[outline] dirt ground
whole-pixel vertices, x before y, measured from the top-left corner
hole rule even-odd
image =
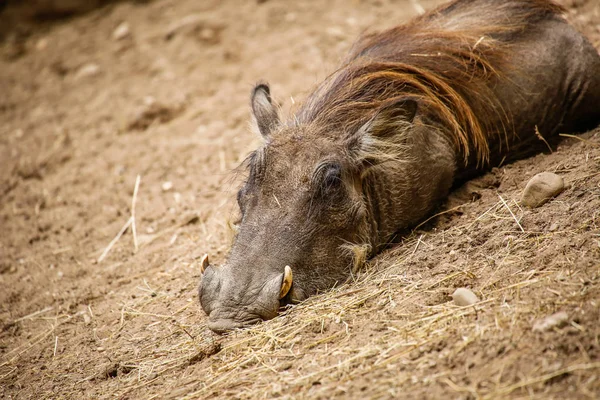
[[[313,298],[267,323],[222,337],[210,332],[197,299],[200,256],[209,252],[215,264],[223,263],[231,238],[229,223],[237,215],[233,200],[239,177],[232,170],[260,141],[249,131],[248,93],[256,81],[269,80],[275,97],[286,110],[338,64],[359,32],[395,25],[441,2],[437,1],[380,0],[284,1],[157,0],[150,2],[92,2],[97,6],[52,13],[52,8],[38,11],[8,4],[0,31],[0,394],[4,398],[479,398],[600,398],[600,128],[577,138],[566,138],[554,152],[500,167],[458,189],[449,200],[444,213],[371,262],[355,281]],[[553,171],[563,176],[569,188],[538,210],[521,209],[517,202],[528,179],[540,171]],[[600,48],[600,3],[596,0],[567,0],[568,18]],[[458,287],[470,287],[483,301],[474,307],[456,307],[448,296]],[[536,321],[559,311],[567,312],[567,321],[541,333],[532,329]],[[130,226],[108,252],[104,252],[130,218],[134,207],[137,251]]]

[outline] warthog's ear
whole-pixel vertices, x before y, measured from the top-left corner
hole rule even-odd
[[[258,130],[263,137],[267,138],[280,123],[276,107],[272,103],[269,86],[265,83],[261,83],[256,85],[252,92],[251,99],[251,104],[253,116]]]
[[[398,133],[398,128],[406,127],[412,124],[418,110],[418,101],[412,98],[402,98],[400,100],[386,104],[379,109],[373,118],[363,125],[359,130],[360,133],[381,138],[386,136],[393,135]]]
[[[378,110],[374,116],[357,130],[347,141],[347,145],[351,152],[356,155],[357,160],[367,167],[377,165],[385,161],[402,159],[402,154],[406,149],[406,132],[412,127],[419,108],[418,100],[411,98],[403,98],[384,105]]]

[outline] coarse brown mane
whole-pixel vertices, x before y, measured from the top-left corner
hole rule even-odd
[[[434,120],[427,122],[443,126],[457,149],[458,159],[471,160],[478,165],[485,165],[490,159],[490,144],[508,146],[513,135],[510,115],[506,115],[495,95],[490,84],[491,79],[502,84],[510,84],[505,75],[509,68],[507,55],[516,38],[527,33],[528,26],[539,20],[555,17],[564,11],[560,6],[545,0],[474,0],[461,2],[455,1],[440,7],[407,24],[378,33],[365,35],[354,46],[347,60],[312,93],[298,111],[292,124],[310,124],[325,135],[329,132],[353,133],[374,116],[381,107],[407,97],[417,99],[421,107],[427,109]],[[489,121],[499,121],[504,128],[501,132],[489,128]],[[453,18],[442,18],[449,12],[453,13]],[[490,12],[492,8],[502,12]]]

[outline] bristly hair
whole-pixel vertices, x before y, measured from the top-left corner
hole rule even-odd
[[[262,177],[263,172],[264,173],[263,169],[266,162],[265,159],[265,145],[259,147],[246,156],[245,158],[236,169],[236,173],[241,174],[239,173],[245,172],[247,173],[246,182],[254,182]]]
[[[407,96],[417,99],[421,107],[427,109],[437,124],[444,126],[459,155],[467,162],[472,159],[479,165],[485,165],[490,160],[490,144],[507,147],[514,134],[510,115],[506,115],[489,82],[512,84],[506,76],[509,71],[508,56],[512,42],[538,20],[556,17],[565,10],[548,0],[456,0],[406,24],[380,33],[365,35],[355,44],[347,60],[314,91],[298,111],[295,120],[297,124],[310,124],[325,132],[340,132],[347,134],[355,132],[383,106]],[[491,125],[504,127],[501,131],[492,129]],[[452,12],[452,18],[443,17]]]

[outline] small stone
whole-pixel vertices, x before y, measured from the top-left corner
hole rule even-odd
[[[532,330],[535,332],[544,332],[549,330],[555,327],[560,327],[564,325],[568,322],[569,318],[568,313],[561,311],[536,321],[535,322]]]
[[[37,50],[41,51],[47,48],[49,42],[47,38],[42,38],[37,41],[35,46]]]
[[[527,184],[521,198],[521,203],[527,207],[534,208],[541,206],[549,200],[561,193],[564,189],[564,183],[563,178],[556,174],[548,172],[543,172],[534,176]]]
[[[466,288],[457,288],[452,295],[453,300],[456,305],[461,306],[466,306],[474,304],[479,302],[479,298],[470,290]]]
[[[97,64],[91,63],[90,63],[81,67],[77,72],[75,77],[78,79],[96,76],[100,73],[100,68]]]
[[[214,29],[208,28],[203,28],[202,30],[201,28],[199,35],[201,39],[207,41],[211,41],[215,38],[217,33],[216,32]]]
[[[351,26],[353,26],[357,25],[357,20],[355,18],[351,17],[349,18],[347,18],[345,22],[347,22],[345,23]]]
[[[112,36],[114,40],[122,40],[130,36],[131,34],[130,29],[128,23],[124,22],[122,22],[113,32]]]
[[[166,181],[162,183],[162,187],[161,185],[163,191],[166,192],[172,189],[173,187],[173,183],[170,181]]]
[[[342,28],[335,26],[333,26],[326,29],[326,33],[333,37],[337,39],[343,39],[345,35],[344,36],[344,32]]]
[[[91,317],[86,313],[83,313],[83,319],[85,324],[88,325],[90,324],[92,320],[91,321]]]
[[[409,354],[408,356],[410,360],[414,360],[413,361],[417,359],[421,356],[421,351],[418,349],[413,349]]]

